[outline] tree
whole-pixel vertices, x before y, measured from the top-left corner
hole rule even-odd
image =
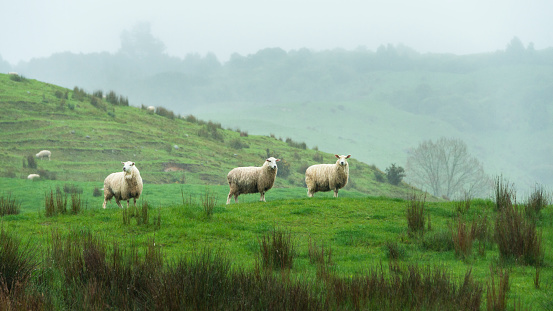
[[[142,59],[150,57],[154,57],[162,55],[166,48],[163,42],[153,36],[150,29],[150,24],[142,22],[135,25],[131,31],[124,31],[121,35],[121,44],[120,53],[139,59]]]
[[[410,151],[406,167],[409,182],[419,187],[424,190],[428,189],[434,196],[440,196],[449,198],[460,197],[467,194],[473,197],[480,197],[487,194],[491,184],[490,179],[484,172],[482,164],[468,153],[466,144],[461,139],[447,139],[443,137],[434,142],[430,140],[421,142],[418,147]]]
[[[405,178],[404,168],[400,166],[396,166],[396,164],[394,163],[390,165],[392,166],[385,169],[388,182],[393,185],[398,185],[402,180],[404,176]]]

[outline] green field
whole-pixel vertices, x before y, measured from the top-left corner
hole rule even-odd
[[[459,284],[468,270],[484,290],[480,309],[486,309],[486,289],[492,278],[490,265],[509,273],[508,309],[550,310],[553,306],[552,289],[553,277],[553,210],[549,204],[533,220],[541,240],[541,254],[537,263],[526,262],[520,258],[501,258],[494,234],[494,225],[500,215],[492,200],[474,199],[466,210],[459,207],[460,202],[446,202],[428,196],[424,205],[424,233],[409,232],[407,208],[415,202],[408,199],[415,193],[420,199],[422,194],[405,183],[397,187],[376,179],[380,172],[374,167],[355,160],[350,161],[351,181],[349,186],[341,190],[339,198],[333,198],[331,193],[317,193],[314,198],[307,198],[302,182],[304,164],[314,164],[318,154],[327,163],[334,157],[316,150],[296,148],[279,139],[261,136],[240,136],[239,131],[214,128],[224,139],[198,136],[200,130],[208,127],[207,123],[187,121],[183,118],[168,118],[133,107],[106,105],[106,110],[92,106],[88,100],[72,100],[72,91],[30,80],[15,82],[0,74],[1,107],[4,112],[0,120],[0,174],[0,198],[14,200],[20,213],[1,216],[2,229],[37,250],[41,262],[33,276],[33,283],[55,308],[71,310],[71,294],[61,288],[75,288],[73,283],[64,283],[63,272],[50,265],[48,260],[55,233],[64,237],[88,233],[126,249],[138,248],[140,259],[149,253],[143,250],[153,241],[162,254],[164,265],[169,266],[181,259],[207,252],[221,253],[231,264],[232,269],[253,272],[259,264],[261,240],[277,231],[289,233],[294,250],[293,267],[271,273],[292,282],[317,284],[310,291],[320,298],[327,285],[318,275],[320,266],[311,261],[310,243],[324,247],[332,256],[326,263],[334,276],[343,280],[356,280],[372,269],[382,269],[391,277],[394,264],[427,267],[443,267]],[[241,195],[238,204],[225,205],[228,187],[225,183],[225,174],[234,166],[260,165],[267,154],[277,155],[291,164],[287,176],[277,176],[274,188],[266,193],[266,202],[258,202],[259,194]],[[135,160],[144,180],[144,190],[138,203],[139,209],[121,210],[112,201],[105,210],[101,208],[103,196],[93,196],[95,188],[101,188],[106,175],[121,169],[120,161]],[[46,217],[46,197],[58,190],[71,201],[71,196],[63,192],[64,188],[78,189],[82,209],[74,214],[69,211]],[[470,226],[474,221],[484,225],[487,234],[476,239],[466,254],[458,254],[454,248],[460,221]],[[52,149],[52,160],[36,160],[37,168],[31,168],[27,157],[42,149]],[[49,177],[31,181],[25,176],[40,170]],[[250,147],[237,150],[228,143],[236,138]],[[54,94],[58,90],[69,95],[65,101]],[[212,215],[205,211],[213,201]],[[353,306],[346,303],[343,309]]]

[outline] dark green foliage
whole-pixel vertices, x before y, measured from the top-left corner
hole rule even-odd
[[[389,183],[393,185],[399,185],[404,177],[405,177],[405,173],[404,168],[400,166],[396,166],[396,164],[392,163],[390,167],[386,168],[385,173],[386,171],[386,176]]]
[[[423,249],[435,251],[440,252],[455,250],[455,246],[453,242],[452,235],[450,230],[438,230],[424,235],[424,237],[422,241],[422,245]]]
[[[156,106],[155,112],[156,114],[167,118],[172,120],[176,117],[175,116],[174,112],[167,109],[163,107],[159,106],[157,108]]]
[[[264,268],[277,269],[291,269],[293,266],[293,261],[296,254],[295,253],[294,247],[292,242],[291,233],[287,233],[279,230],[274,229],[272,232],[265,235],[260,239],[259,243],[261,264]]]
[[[408,228],[409,235],[414,235],[415,233],[419,233],[424,234],[425,221],[424,212],[424,208],[426,196],[419,198],[414,194],[408,202],[407,200],[407,211],[406,213]]]
[[[0,216],[8,215],[12,215],[19,214],[21,210],[21,202],[16,201],[16,199],[12,198],[10,194],[8,194],[5,198],[4,195],[0,196]]]
[[[374,172],[375,180],[381,183],[384,183],[386,180],[386,175],[382,173],[382,172],[378,170],[374,170]]]
[[[83,193],[83,189],[80,187],[76,185],[72,184],[64,184],[63,189],[64,193],[70,194],[74,193],[77,194],[81,194]]]
[[[285,142],[290,146],[296,148],[305,150],[306,148],[307,150],[307,146],[305,142],[301,142],[301,143],[293,141],[291,138],[286,138]]]
[[[84,100],[88,95],[82,88],[78,88],[76,85],[73,90],[72,97],[73,100],[84,101]]]
[[[51,172],[47,170],[39,169],[37,173],[40,175],[41,179],[54,180],[58,179],[57,178],[57,174],[55,172]]]
[[[54,94],[55,96],[56,97],[60,99],[62,99],[64,97],[64,93],[60,90],[56,90]]]
[[[405,248],[401,246],[401,245],[394,241],[389,241],[385,243],[385,248],[386,254],[388,259],[395,260],[397,260],[402,259],[406,257],[406,252]]]
[[[98,98],[102,99],[104,98],[103,91],[101,90],[97,90],[93,92],[92,95]]]
[[[198,136],[206,138],[209,138],[217,141],[224,142],[224,138],[222,132],[220,123],[214,123],[210,121],[209,122],[203,125],[203,127],[198,130]]]
[[[243,141],[239,138],[233,138],[229,143],[229,145],[231,148],[239,150],[245,148],[249,148],[249,146],[247,143],[241,142]]]
[[[98,197],[103,196],[103,194],[98,187],[95,187],[93,191],[93,195],[94,197]]]
[[[187,122],[194,123],[198,123],[198,119],[193,115],[189,115],[185,117],[185,119]]]
[[[107,111],[107,106],[103,101],[102,99],[91,95],[90,100],[91,105],[101,110],[106,111]]]
[[[10,79],[11,80],[17,82],[26,82],[27,80],[24,76],[17,74],[11,74],[9,75]]]
[[[323,161],[323,155],[321,153],[317,152],[313,155],[313,161],[314,161],[318,164],[322,163]]]
[[[291,171],[290,170],[291,166],[289,162],[288,162],[284,159],[282,159],[277,163],[278,167],[277,177],[287,178],[290,174]]]
[[[35,161],[35,157],[32,155],[28,155],[27,158],[27,165],[29,168],[36,169],[37,167],[37,165]]]

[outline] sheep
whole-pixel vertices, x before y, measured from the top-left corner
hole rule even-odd
[[[40,178],[40,175],[38,174],[29,174],[27,178],[27,179],[32,180],[36,178]]]
[[[51,157],[51,152],[48,150],[44,150],[40,151],[40,152],[36,154],[36,157],[41,159],[41,160],[43,159],[41,158],[48,157],[49,161]]]
[[[126,162],[121,162],[123,165],[123,171],[110,174],[104,179],[104,198],[103,207],[105,210],[107,202],[111,200],[112,197],[114,197],[118,206],[123,209],[120,200],[127,200],[127,209],[129,206],[129,200],[134,198],[134,205],[136,208],[136,201],[140,196],[143,189],[143,182],[139,171],[134,162],[128,161]]]
[[[155,107],[153,106],[148,106],[147,108],[147,112],[151,114],[153,114],[155,111]]]
[[[321,191],[334,191],[334,197],[338,197],[338,191],[347,184],[349,176],[349,166],[347,160],[352,155],[334,155],[338,159],[335,164],[323,164],[313,165],[307,168],[305,175],[305,180],[307,187],[307,193],[308,197],[313,197],[314,193]]]
[[[16,76],[20,75],[16,72],[8,72],[8,75],[12,75]]]
[[[236,204],[238,201],[237,197],[241,194],[256,193],[260,193],[260,201],[266,202],[265,199],[265,192],[272,188],[276,177],[278,168],[276,162],[281,160],[269,156],[261,167],[238,167],[233,169],[228,173],[227,178],[230,188],[226,204],[229,204],[232,196],[233,196]]]

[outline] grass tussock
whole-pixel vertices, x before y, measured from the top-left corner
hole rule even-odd
[[[526,217],[534,220],[538,220],[540,218],[541,212],[549,203],[548,195],[547,194],[542,186],[536,186],[536,187],[529,197],[525,209]]]
[[[490,280],[487,285],[486,300],[486,306],[488,311],[502,311],[507,309],[507,293],[509,290],[509,275],[508,271],[501,269],[497,269],[498,282],[496,285],[496,270],[490,265]]]
[[[414,235],[417,233],[424,234],[425,222],[424,212],[424,208],[426,196],[418,197],[414,194],[408,202],[407,200],[407,211],[406,213],[408,228],[409,235]]]
[[[14,198],[13,199],[9,193],[5,198],[2,194],[2,196],[0,196],[0,216],[9,215],[15,215],[20,213],[21,209],[21,203],[19,202]]]
[[[260,258],[262,267],[272,269],[292,269],[295,255],[295,251],[291,234],[280,230],[274,229],[273,231],[267,234],[263,235],[259,241],[260,253]]]
[[[50,194],[46,193],[44,198],[45,212],[45,217],[51,217],[55,216],[59,214],[67,214],[67,194],[62,193],[62,192],[58,186],[55,193],[50,189]]]

